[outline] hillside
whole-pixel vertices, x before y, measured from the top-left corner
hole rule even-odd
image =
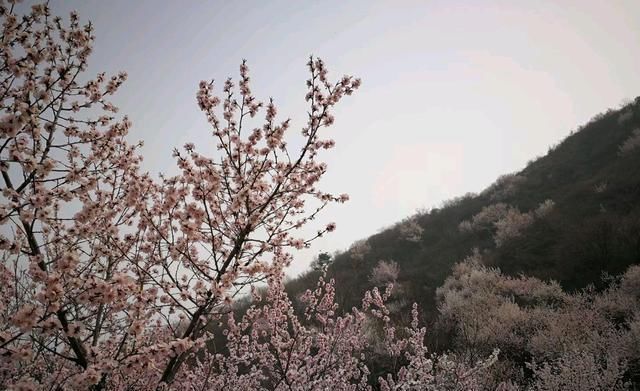
[[[441,207],[413,216],[354,245],[348,250],[336,255],[328,270],[328,275],[336,280],[338,300],[344,310],[358,304],[364,291],[371,288],[370,273],[380,260],[394,260],[399,266],[398,281],[405,302],[419,302],[427,319],[432,321],[435,309],[435,291],[450,274],[453,265],[478,249],[487,265],[499,267],[506,275],[524,274],[558,282],[567,290],[575,290],[591,284],[601,287],[603,273],[620,274],[629,265],[640,261],[640,148],[622,152],[620,147],[634,135],[633,131],[640,127],[640,97],[631,104],[598,115],[549,151],[546,155],[531,162],[520,172],[503,176],[481,194],[468,194],[447,202]],[[316,283],[319,271],[311,271],[288,283],[288,292],[294,295]],[[519,222],[523,217],[528,223],[504,232],[511,233],[497,244],[496,231],[502,223]],[[493,220],[482,220],[479,214],[486,216],[497,209],[499,213]],[[548,207],[541,214],[534,210],[546,202]]]

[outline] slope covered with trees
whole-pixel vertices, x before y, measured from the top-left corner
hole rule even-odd
[[[373,286],[369,273],[382,261],[395,261],[399,267],[398,283],[403,287],[403,297],[407,303],[415,301],[422,305],[431,320],[436,310],[435,291],[451,272],[451,267],[478,248],[486,265],[498,267],[506,274],[515,275],[522,273],[547,280],[554,279],[569,291],[583,288],[590,284],[603,287],[602,273],[617,274],[624,272],[627,266],[640,261],[640,153],[637,147],[640,122],[640,97],[623,107],[600,114],[548,151],[547,155],[533,160],[521,171],[503,176],[480,194],[468,194],[444,203],[441,207],[412,216],[366,239],[353,244],[351,248],[336,255],[328,271],[342,289],[339,301],[349,308],[365,290]],[[289,289],[294,292],[317,278],[317,272],[312,271],[290,282]]]

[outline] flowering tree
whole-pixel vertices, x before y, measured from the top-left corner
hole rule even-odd
[[[381,260],[373,269],[369,278],[369,281],[376,286],[384,286],[390,283],[395,283],[399,275],[399,267],[397,263],[393,261],[387,261]]]
[[[513,173],[500,176],[495,182],[482,192],[482,195],[488,195],[492,201],[498,201],[507,199],[515,195],[526,181],[527,177]]]
[[[302,297],[307,306],[301,319],[295,315],[289,299],[284,293],[281,275],[271,279],[265,299],[255,296],[255,303],[239,321],[230,314],[225,332],[229,354],[208,354],[198,359],[188,383],[202,389],[311,390],[371,390],[371,375],[366,358],[373,345],[382,345],[389,358],[399,363],[396,371],[375,379],[382,390],[480,390],[480,375],[497,359],[497,352],[469,367],[447,355],[437,356],[429,353],[424,345],[426,329],[418,327],[418,312],[415,304],[411,312],[412,323],[407,327],[397,328],[392,325],[387,306],[391,290],[391,285],[382,294],[377,288],[365,293],[361,306],[339,317],[335,297],[334,282],[320,279],[315,290],[306,290]],[[375,323],[383,331],[379,338],[366,332],[367,324]]]
[[[401,239],[410,242],[417,243],[421,241],[424,229],[418,224],[417,219],[414,217],[400,223],[398,228]]]
[[[464,220],[459,225],[459,230],[462,232],[468,232],[481,229],[492,229],[493,224],[506,216],[510,210],[510,206],[504,203],[497,203],[485,207],[477,214],[473,216],[471,220]]]
[[[330,223],[311,238],[296,238],[294,233],[330,202],[347,200],[347,195],[336,196],[319,191],[315,186],[327,167],[317,159],[319,150],[333,147],[333,140],[320,138],[320,129],[333,124],[331,109],[343,96],[351,94],[361,82],[347,75],[335,83],[330,83],[322,60],[310,59],[307,101],[309,105],[308,123],[302,130],[302,149],[290,151],[286,141],[290,120],[277,123],[274,102],[267,102],[265,120],[261,127],[250,128],[248,121],[264,106],[251,95],[247,65],[242,63],[238,95],[231,80],[225,81],[222,99],[213,94],[213,83],[201,82],[196,100],[211,124],[220,152],[216,159],[203,156],[190,144],[175,154],[181,175],[156,182],[138,171],[141,158],[125,138],[131,123],[125,118],[117,122],[110,114],[118,110],[107,100],[126,78],[125,73],[109,78],[102,74],[85,82],[81,78],[93,45],[92,25],[81,25],[74,13],[67,24],[51,14],[46,6],[36,5],[27,16],[16,15],[12,6],[0,7],[3,20],[0,119],[3,196],[0,214],[2,225],[2,313],[0,341],[3,385],[15,382],[104,387],[126,382],[135,373],[147,383],[172,381],[190,350],[207,339],[209,324],[223,303],[230,300],[242,285],[278,272],[292,260],[287,249],[305,247],[315,238],[336,227]],[[310,197],[320,201],[309,213],[305,205]]]
[[[619,148],[619,154],[624,155],[628,154],[639,147],[640,147],[640,129],[636,127],[632,132],[631,136],[625,140],[623,144]]]
[[[132,226],[139,216],[140,206],[152,184],[147,176],[139,173],[139,158],[135,148],[124,140],[130,125],[126,117],[116,122],[111,114],[118,110],[107,100],[127,77],[124,73],[109,78],[102,74],[83,82],[79,77],[86,68],[93,38],[91,24],[81,25],[74,13],[66,27],[60,18],[52,17],[47,7],[38,5],[21,18],[13,13],[13,7],[1,5],[3,27],[0,54],[2,61],[0,72],[0,160],[3,196],[0,207],[2,229],[0,238],[2,293],[0,324],[0,382],[3,388],[13,383],[73,384],[78,387],[99,382],[103,371],[109,370],[127,357],[132,339],[126,328],[144,311],[144,298],[126,255],[138,246],[140,237]]]
[[[371,251],[371,245],[365,239],[354,242],[350,247],[348,252],[352,260],[359,262],[363,260]]]
[[[458,227],[460,232],[470,232],[482,230],[491,230],[495,229],[494,238],[497,247],[501,246],[510,239],[521,236],[524,230],[528,227],[537,219],[541,219],[547,216],[553,209],[555,204],[552,200],[547,199],[534,210],[524,213],[520,212],[518,208],[502,203],[493,204],[483,208],[480,212],[473,216],[471,220],[465,220],[460,223]]]
[[[264,125],[249,130],[247,121],[256,115],[262,106],[251,94],[247,67],[244,62],[240,68],[239,96],[235,96],[232,80],[225,81],[223,100],[214,95],[212,83],[202,82],[198,94],[198,103],[210,122],[221,153],[218,159],[206,157],[196,152],[194,144],[186,144],[184,153],[174,151],[181,174],[172,178],[164,178],[142,215],[141,228],[145,247],[140,250],[146,255],[132,260],[145,283],[153,289],[154,298],[161,301],[157,314],[168,312],[166,319],[167,327],[171,328],[171,319],[177,319],[187,326],[176,334],[189,345],[206,336],[211,316],[224,300],[228,303],[241,287],[266,276],[277,274],[292,261],[288,249],[306,247],[313,239],[336,227],[332,222],[311,238],[295,238],[296,231],[312,219],[330,202],[344,202],[349,198],[345,195],[336,196],[319,191],[315,186],[326,170],[326,165],[317,160],[318,151],[334,146],[333,140],[321,139],[319,130],[332,124],[331,108],[346,95],[350,95],[360,84],[359,80],[346,76],[336,83],[329,83],[323,61],[311,59],[308,64],[311,76],[307,83],[309,90],[306,98],[310,105],[307,124],[302,130],[303,146],[297,153],[289,149],[285,138],[290,121],[276,122],[276,109],[272,100],[267,104]],[[162,375],[162,381],[171,382],[189,352],[185,351],[172,356]],[[309,214],[306,207],[309,198],[314,198],[320,202]],[[222,103],[221,118],[215,109]]]

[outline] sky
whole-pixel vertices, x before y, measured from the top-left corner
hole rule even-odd
[[[303,126],[306,118],[305,84],[309,54],[323,58],[332,77],[352,74],[361,78],[364,85],[352,96],[340,102],[335,112],[336,124],[326,134],[336,141],[336,147],[321,156],[330,167],[322,183],[322,190],[351,195],[347,204],[333,205],[309,227],[310,233],[330,222],[337,222],[338,229],[298,254],[289,274],[301,273],[319,251],[346,250],[353,241],[367,237],[421,210],[439,206],[444,200],[483,189],[501,175],[522,169],[528,161],[542,154],[596,114],[640,95],[640,0],[439,1],[169,1],[147,0],[127,1],[67,0],[49,2],[55,14],[62,15],[77,9],[82,20],[94,23],[96,39],[88,73],[127,71],[129,78],[112,101],[134,121],[130,141],[145,140],[143,168],[154,174],[176,172],[171,150],[193,141],[200,152],[216,153],[210,127],[196,105],[195,94],[199,80],[237,78],[240,61],[247,58],[253,83],[251,88],[259,100],[274,97],[281,116],[291,118],[294,129]]]

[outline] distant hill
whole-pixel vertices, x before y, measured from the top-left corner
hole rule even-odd
[[[380,260],[394,260],[401,270],[398,279],[404,301],[420,303],[427,319],[432,321],[435,310],[435,291],[450,273],[452,265],[466,257],[477,247],[486,263],[498,267],[506,274],[523,274],[559,281],[565,289],[574,290],[592,284],[601,287],[603,273],[616,274],[624,271],[628,265],[640,262],[640,144],[640,118],[640,97],[626,106],[600,114],[549,151],[546,156],[535,159],[519,172],[503,176],[481,194],[468,194],[445,203],[442,207],[412,216],[385,230],[353,245],[349,250],[336,255],[328,270],[329,276],[336,279],[337,295],[342,307],[348,309],[360,302],[364,291],[371,288],[370,273]],[[319,271],[311,271],[288,283],[287,288],[292,297],[304,289],[315,286]],[[541,213],[534,211],[546,202],[546,209]],[[498,239],[497,229],[506,237]]]

